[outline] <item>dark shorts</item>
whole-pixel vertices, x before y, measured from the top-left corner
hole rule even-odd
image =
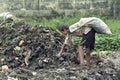
[[[90,49],[94,49],[95,41],[95,30],[92,29],[92,30],[83,36],[81,43],[85,40],[86,40],[83,44],[79,44],[82,46],[87,48],[90,47]]]

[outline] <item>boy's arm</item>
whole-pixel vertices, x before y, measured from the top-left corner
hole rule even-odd
[[[69,42],[70,35],[67,34],[67,35],[63,44],[61,48],[61,49],[57,55],[57,57],[61,57],[63,51],[66,45],[70,43]]]
[[[61,48],[61,49],[57,55],[58,58],[60,58],[64,49],[66,45],[67,44],[63,44]]]
[[[79,32],[74,32],[71,34],[81,37],[83,36],[83,33]]]

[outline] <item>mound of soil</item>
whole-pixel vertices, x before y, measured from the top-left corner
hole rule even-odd
[[[65,52],[61,58],[57,58],[56,55],[60,49],[62,44],[63,41],[64,43],[64,36],[60,35],[57,31],[49,27],[35,26],[31,26],[23,22],[19,22],[17,23],[13,23],[9,25],[5,24],[0,26],[0,55],[1,63],[0,61],[1,70],[0,79],[3,80],[120,80],[120,66],[118,65],[120,60],[119,57],[109,58],[100,57],[99,55],[92,55],[91,60],[91,65],[92,66],[88,67],[84,65],[80,65],[77,58],[76,46],[72,46],[68,47],[65,48]],[[3,70],[3,66],[9,67],[7,69]],[[116,60],[116,63],[114,63],[114,60]]]

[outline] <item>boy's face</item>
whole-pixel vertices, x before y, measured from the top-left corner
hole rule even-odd
[[[68,32],[69,31],[65,29],[62,31],[61,32],[63,35],[67,35]]]

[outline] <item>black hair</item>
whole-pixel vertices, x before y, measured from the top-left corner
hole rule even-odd
[[[60,24],[58,27],[59,32],[60,31],[64,31],[64,29],[68,30],[68,26],[64,24]]]

